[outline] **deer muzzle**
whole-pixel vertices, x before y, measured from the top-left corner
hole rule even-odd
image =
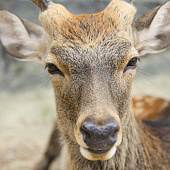
[[[118,117],[117,115],[116,120],[113,116],[109,116],[102,119],[102,117],[98,118],[90,116],[87,116],[80,124],[79,122],[77,127],[78,129],[75,133],[76,139],[78,143],[80,146],[80,151],[81,153],[86,159],[91,160],[106,160],[110,158],[114,155],[116,151],[116,147],[121,143],[121,129],[119,121],[117,121]]]
[[[119,130],[119,126],[117,122],[116,122],[114,118],[109,119],[104,123],[101,125],[95,122],[94,119],[87,118],[83,123],[81,127],[80,126],[80,130],[82,133],[84,142],[85,142],[91,152],[98,154],[106,152],[116,143],[117,139],[117,134]]]

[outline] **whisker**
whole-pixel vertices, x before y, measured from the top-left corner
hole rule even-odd
[[[145,92],[138,86],[136,82],[134,82],[134,84],[137,89],[141,95],[145,95]]]
[[[151,77],[151,72],[150,75],[146,72],[142,72],[142,70],[138,70],[138,73],[145,75],[143,76]],[[137,75],[138,75],[138,74],[137,73]],[[153,75],[153,74],[152,73],[152,75]]]
[[[149,75],[154,75],[154,73],[149,71],[142,68],[140,69],[139,67],[137,70],[137,75],[139,71],[140,73],[144,72],[149,74],[147,75],[151,74]]]
[[[50,87],[51,85],[49,76],[45,74],[41,74],[41,76],[37,76],[38,78],[37,79],[37,83],[35,83],[35,89],[40,89],[44,87]]]
[[[147,82],[151,83],[153,86],[160,90],[161,90],[159,86],[158,86],[149,79],[147,78],[149,77],[143,77],[143,75],[140,75],[140,76],[143,80],[147,80]],[[150,85],[149,83],[148,85]]]

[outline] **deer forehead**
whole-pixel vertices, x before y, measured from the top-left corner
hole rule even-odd
[[[82,41],[83,43],[87,43],[94,42],[99,39],[104,34],[108,36],[112,36],[109,34],[112,33],[119,34],[123,36],[127,36],[127,32],[131,29],[131,26],[134,16],[136,12],[135,8],[131,5],[125,2],[117,0],[114,0],[110,2],[110,3],[105,9],[104,11],[98,13],[92,14],[88,14],[76,15],[72,14],[63,6],[59,4],[55,4],[51,3],[48,8],[49,9],[41,13],[39,18],[42,25],[46,31],[51,37],[53,39],[69,39],[73,41]]]
[[[75,43],[76,44],[69,43],[63,44],[63,41],[62,43],[56,42],[54,41],[50,50],[50,53],[46,59],[46,62],[51,62],[49,61],[55,62],[61,66],[58,67],[66,66],[64,67],[68,67],[71,69],[76,69],[77,72],[87,71],[87,69],[96,70],[98,69],[102,71],[106,69],[108,71],[110,67],[113,71],[113,68],[124,65],[123,63],[127,64],[126,61],[127,61],[134,55],[135,49],[134,51],[131,42],[124,38],[119,38],[113,37],[113,39],[109,39],[103,40],[103,39],[97,43],[92,45],[82,46],[81,44]]]

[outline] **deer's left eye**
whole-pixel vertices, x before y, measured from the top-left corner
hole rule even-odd
[[[128,63],[124,70],[125,73],[128,69],[135,69],[137,65],[137,61],[139,60],[140,62],[140,59],[136,57],[135,57],[131,59]]]

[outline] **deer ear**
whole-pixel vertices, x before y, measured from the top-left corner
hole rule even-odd
[[[164,50],[168,47],[170,46],[170,2],[168,2],[163,5],[155,8],[145,14],[138,19],[133,23],[133,27],[135,46],[141,56],[147,53],[156,53],[160,52]]]
[[[35,61],[43,63],[45,57],[47,52],[48,44],[48,40],[49,42],[48,36],[42,27],[39,26],[24,19],[18,17],[13,14],[8,12],[4,10],[0,10],[0,40],[2,44],[9,54],[10,54],[15,58],[21,60],[31,61]]]

